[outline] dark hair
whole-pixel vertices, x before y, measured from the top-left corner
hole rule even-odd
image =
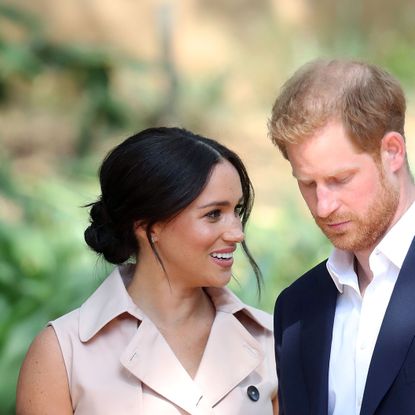
[[[140,251],[134,232],[134,222],[141,221],[147,225],[147,238],[156,256],[163,266],[150,236],[151,228],[155,223],[168,220],[177,215],[200,195],[207,183],[213,169],[222,160],[227,160],[233,165],[239,174],[243,195],[241,218],[243,229],[249,217],[253,206],[254,193],[253,188],[245,167],[238,155],[215,140],[196,135],[184,129],[163,127],[146,129],[128,138],[108,153],[101,166],[99,172],[101,195],[97,201],[86,205],[90,210],[90,224],[84,234],[86,243],[96,252],[103,255],[108,262],[115,264],[122,264]],[[261,280],[260,270],[243,240],[241,244],[255,273],[259,288]]]

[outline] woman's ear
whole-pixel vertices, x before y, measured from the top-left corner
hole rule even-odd
[[[150,234],[150,238],[153,243],[155,243],[159,241],[159,237],[161,232],[162,232],[163,226],[163,224],[159,222],[156,222],[151,228]]]
[[[148,240],[147,235],[147,228],[148,228],[147,224],[142,221],[136,221],[134,224],[134,232],[138,240]],[[158,241],[158,237],[157,233],[156,226],[153,226],[150,233],[150,239],[152,243],[154,243]]]
[[[134,222],[134,233],[137,239],[139,240],[143,239],[147,239],[146,233],[147,225],[142,221],[138,221]]]
[[[406,148],[404,139],[401,134],[393,131],[385,134],[386,135],[382,138],[381,147],[381,153],[383,164],[389,166],[390,171],[394,172],[398,171],[405,163],[406,152]]]

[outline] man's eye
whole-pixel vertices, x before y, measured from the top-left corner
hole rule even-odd
[[[340,185],[348,183],[351,179],[352,176],[350,175],[346,175],[348,176],[341,176],[335,177],[328,183],[332,182],[331,183],[335,185]]]
[[[337,179],[338,182],[342,184],[347,183],[349,180],[350,182],[350,180],[352,176],[348,175],[348,176],[341,177]]]
[[[315,186],[315,182],[313,181],[303,181],[299,182],[300,186],[306,188],[311,188]]]

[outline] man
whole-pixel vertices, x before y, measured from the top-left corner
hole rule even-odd
[[[373,65],[360,62],[340,60],[329,61],[319,60],[307,64],[294,74],[283,87],[274,105],[269,125],[271,138],[289,162],[301,193],[315,221],[335,247],[329,258],[309,271],[281,293],[275,306],[275,346],[279,384],[280,413],[287,415],[406,415],[415,414],[415,241],[415,188],[408,164],[404,137],[405,99],[399,83],[387,72]]]

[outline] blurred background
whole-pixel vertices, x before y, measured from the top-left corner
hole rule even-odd
[[[48,0],[0,0],[0,415],[14,414],[15,386],[21,361],[33,337],[50,320],[80,305],[111,269],[88,250],[83,240],[83,232],[88,222],[88,212],[82,205],[95,200],[99,193],[96,173],[101,161],[109,149],[131,134],[146,127],[159,125],[180,126],[216,139],[237,151],[246,163],[256,190],[256,202],[247,232],[248,243],[264,274],[263,293],[259,300],[253,275],[242,255],[238,257],[232,289],[248,303],[270,311],[280,290],[327,255],[330,248],[306,211],[288,166],[267,137],[267,122],[273,102],[282,83],[298,66],[316,57],[352,57],[380,64],[393,73],[404,85],[408,97],[407,135],[410,161],[415,160],[413,98],[415,75],[415,5],[410,0],[365,0],[350,2],[339,0],[138,0],[73,0],[67,3]]]

